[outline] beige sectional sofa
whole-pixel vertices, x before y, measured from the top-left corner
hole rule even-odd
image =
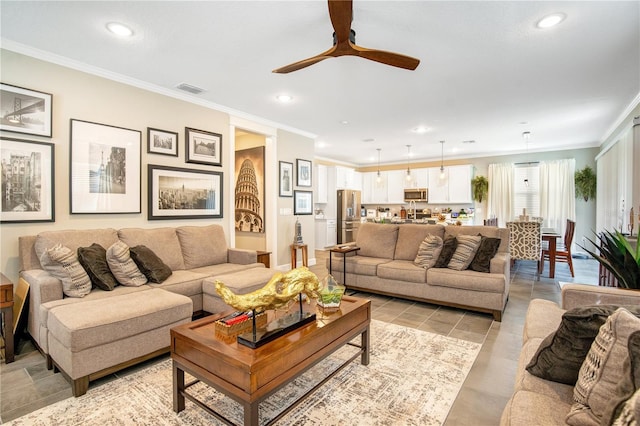
[[[562,316],[567,310],[592,305],[617,305],[640,306],[640,292],[615,288],[580,284],[565,284],[562,289],[560,306],[553,302],[541,299],[531,300],[525,319],[523,335],[523,344],[518,363],[514,392],[503,411],[501,422],[501,426],[563,425],[573,403],[574,386],[540,378],[530,373],[525,369],[546,337],[557,330],[562,320]],[[636,411],[640,411],[640,407],[636,406]]]
[[[354,245],[361,249],[354,255],[344,255],[334,253],[331,262],[327,261],[327,269],[331,265],[332,275],[341,283],[346,262],[346,286],[351,290],[359,290],[473,310],[492,314],[495,320],[500,321],[508,298],[510,281],[509,233],[506,228],[478,226],[454,226],[411,224],[387,224],[365,223],[360,228]],[[414,264],[420,245],[428,234],[436,235],[444,240],[447,236],[470,235],[480,235],[501,239],[497,254],[491,259],[489,273],[466,270],[459,271],[446,268],[423,268]]]
[[[39,348],[47,357],[47,366],[61,369],[72,380],[74,395],[78,396],[86,392],[89,382],[116,370],[167,351],[170,345],[170,327],[192,320],[192,316],[203,312],[216,313],[230,308],[219,299],[213,287],[213,280],[218,277],[239,293],[246,293],[264,285],[276,272],[257,262],[256,251],[228,248],[223,228],[218,225],[144,229],[138,228],[46,231],[34,236],[19,237],[21,268],[20,277],[30,285],[28,331]],[[43,252],[57,244],[61,244],[73,251],[97,243],[106,249],[119,240],[131,247],[142,245],[149,247],[173,272],[165,281],[158,283],[151,282],[138,287],[116,286],[111,292],[95,288],[87,295],[81,298],[64,296],[62,282],[44,269],[40,261]]]

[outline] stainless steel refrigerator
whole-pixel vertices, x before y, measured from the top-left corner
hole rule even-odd
[[[360,212],[361,192],[357,190],[337,190],[337,244],[343,244],[353,242],[356,240],[360,222]]]

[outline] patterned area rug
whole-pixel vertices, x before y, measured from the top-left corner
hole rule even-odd
[[[371,328],[372,351],[369,367],[359,364],[359,358],[340,372],[279,421],[279,425],[442,425],[463,383],[481,348],[479,344],[373,320]],[[166,359],[140,371],[89,389],[87,394],[78,398],[69,398],[7,423],[14,426],[29,425],[217,425],[223,424],[187,399],[185,410],[177,415],[172,409],[172,376],[171,361]],[[317,383],[355,351],[353,347],[345,347],[314,367],[292,383],[283,388],[260,405],[260,425],[264,424],[277,415],[286,405]],[[242,409],[239,404],[199,382],[188,390],[238,424],[242,424]],[[187,381],[193,379],[187,374]]]

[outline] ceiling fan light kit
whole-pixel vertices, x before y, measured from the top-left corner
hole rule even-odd
[[[333,38],[333,46],[328,50],[317,55],[276,69],[271,72],[276,73],[288,73],[302,69],[326,59],[336,57],[348,55],[355,56],[374,61],[384,64],[409,70],[415,70],[420,63],[419,59],[396,53],[362,47],[355,44],[355,31],[351,28],[351,24],[353,16],[352,0],[328,0],[329,16],[334,29]]]

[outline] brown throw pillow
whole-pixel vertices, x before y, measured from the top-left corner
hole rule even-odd
[[[131,257],[141,271],[147,278],[150,282],[160,283],[166,280],[172,273],[171,269],[150,249],[143,245],[139,245],[130,248],[130,253]]]
[[[526,367],[527,372],[543,379],[570,385],[575,385],[581,367],[601,326],[605,323],[608,317],[620,307],[616,305],[594,305],[575,308],[563,314],[561,323],[556,331],[545,338],[541,343],[536,353]],[[624,307],[635,315],[640,317],[640,306],[626,306]]]
[[[494,238],[483,236],[482,235],[480,245],[468,269],[479,272],[490,273],[490,262],[497,252],[501,242],[500,238]]]
[[[99,244],[95,243],[88,247],[78,247],[77,252],[78,260],[89,276],[95,287],[107,291],[112,290],[119,284],[109,268],[106,258],[106,250]]]
[[[434,266],[436,268],[446,268],[450,261],[457,247],[457,239],[453,236],[449,236],[444,239],[442,250],[439,257]]]

